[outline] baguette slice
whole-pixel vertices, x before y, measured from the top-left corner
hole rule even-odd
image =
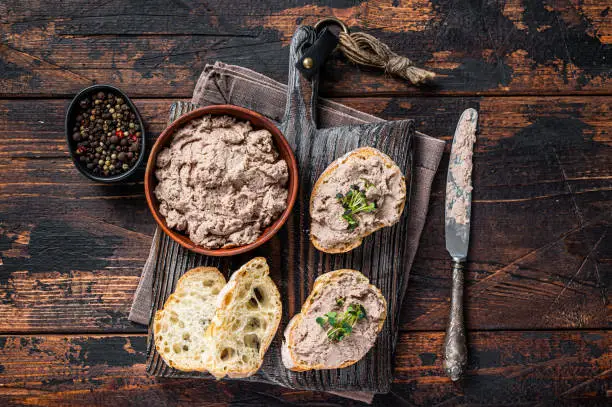
[[[224,276],[215,267],[198,267],[187,272],[179,279],[174,293],[167,299],[162,310],[156,312],[154,320],[154,341],[157,351],[169,366],[184,371],[205,371],[203,353],[206,349],[205,332],[214,316],[216,308],[216,299],[226,282]]]
[[[352,151],[333,161],[320,176],[313,188],[310,201],[311,228],[310,239],[315,248],[321,251],[334,254],[347,252],[361,245],[365,237],[386,226],[391,226],[399,221],[406,202],[406,185],[405,178],[397,164],[387,155],[373,147],[363,147]],[[366,214],[360,213],[356,215],[360,222],[368,216],[371,220],[367,226],[358,226],[354,231],[348,230],[348,223],[345,230],[341,214],[344,210],[335,198],[337,193],[345,193],[351,186],[356,184],[362,186],[364,179],[375,177],[380,173],[376,170],[382,168],[391,177],[386,181],[379,182],[387,191],[379,191],[385,196],[376,200],[379,207],[375,212]],[[351,172],[351,181],[340,183],[337,177],[343,167],[352,165],[361,166],[359,171]],[[317,213],[315,199],[333,203],[333,211]],[[332,243],[322,241],[316,234],[333,233],[335,237]],[[329,226],[335,223],[333,227]]]
[[[208,347],[206,355],[206,369],[218,379],[228,376],[232,378],[248,377],[257,372],[263,362],[264,356],[278,328],[282,314],[282,305],[279,291],[269,275],[269,268],[264,257],[257,257],[247,263],[234,273],[217,298],[217,309],[214,317],[206,332]]]
[[[369,284],[369,280],[359,271],[347,269],[341,269],[324,274],[317,278],[311,293],[304,303],[300,313],[294,316],[285,330],[281,354],[284,366],[293,371],[301,371],[344,368],[357,362],[370,350],[383,326],[386,318],[387,303],[381,292],[376,286]],[[348,306],[355,303],[363,305],[366,311],[366,317],[354,325],[350,334],[337,343],[327,337],[327,329],[320,326],[315,320],[330,311],[337,312],[339,316]],[[344,298],[344,302],[340,304],[336,303],[336,298]]]

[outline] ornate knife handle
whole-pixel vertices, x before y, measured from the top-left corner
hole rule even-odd
[[[445,343],[445,354],[444,367],[446,372],[453,381],[459,380],[465,371],[467,364],[467,354],[466,339],[463,312],[464,269],[465,264],[461,261],[453,259],[452,282],[452,288],[450,314],[447,329]]]

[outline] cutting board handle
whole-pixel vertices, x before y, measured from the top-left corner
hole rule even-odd
[[[302,128],[304,134],[308,134],[309,130],[316,130],[316,106],[318,83],[318,74],[314,74],[310,80],[303,76],[296,67],[296,63],[300,60],[306,50],[315,43],[317,36],[317,32],[313,27],[307,26],[301,26],[295,32],[291,42],[290,50],[287,101],[283,122],[283,127],[290,128]]]

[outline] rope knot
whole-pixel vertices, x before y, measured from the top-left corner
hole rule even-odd
[[[412,61],[405,57],[395,54],[390,57],[385,66],[385,71],[391,74],[399,75],[401,76],[408,67],[412,66]]]
[[[362,32],[350,33],[341,32],[340,37],[339,46],[341,50],[349,60],[357,64],[385,69],[384,70],[389,73],[401,77],[416,85],[421,84],[434,78],[435,73],[414,66],[412,62],[409,58],[401,56],[393,52],[387,45],[370,35]]]

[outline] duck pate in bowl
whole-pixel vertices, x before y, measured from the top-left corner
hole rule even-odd
[[[269,120],[254,112],[233,106],[211,106],[195,110],[180,118],[164,131],[156,143],[149,159],[145,181],[146,196],[155,218],[166,233],[182,245],[199,253],[218,256],[238,254],[253,249],[271,238],[287,219],[297,196],[297,165],[291,149],[279,130]]]

